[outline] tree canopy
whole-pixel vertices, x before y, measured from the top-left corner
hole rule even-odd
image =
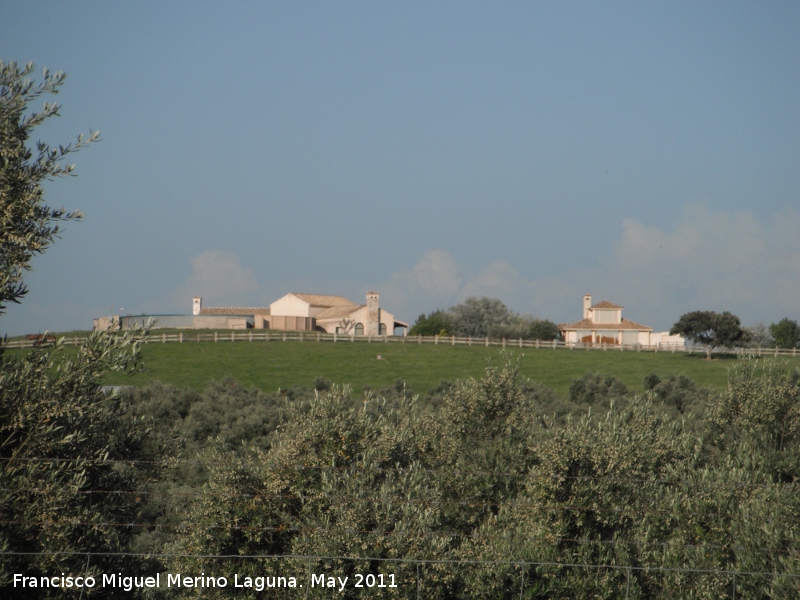
[[[469,297],[463,302],[448,309],[455,335],[470,337],[495,337],[498,332],[511,326],[515,323],[516,317],[503,302],[495,298],[483,297]]]
[[[707,358],[710,359],[713,348],[721,346],[733,346],[746,339],[746,334],[738,317],[727,311],[719,313],[712,311],[694,311],[682,315],[670,330],[670,335],[681,335],[688,339],[706,346]]]
[[[800,347],[800,326],[797,321],[786,318],[770,325],[769,330],[773,339],[774,346],[778,348],[796,348]]]
[[[45,68],[40,81],[33,78],[34,67],[32,63],[21,66],[14,62],[0,62],[0,315],[4,312],[8,302],[18,303],[27,291],[23,278],[24,272],[30,270],[33,256],[44,252],[59,234],[59,222],[82,218],[81,212],[47,206],[44,202],[43,181],[72,174],[75,166],[61,162],[66,156],[98,138],[98,131],[87,136],[79,135],[75,144],[51,146],[41,141],[36,142],[34,150],[30,148],[28,142],[34,129],[50,118],[59,115],[60,104],[45,101],[41,110],[28,112],[30,103],[46,94],[57,94],[66,76],[60,71],[53,73]]]
[[[436,310],[427,315],[421,314],[409,331],[409,335],[435,336],[440,335],[451,335],[452,324],[448,313],[442,310]]]
[[[134,533],[115,524],[134,521],[141,508],[133,493],[156,468],[135,469],[118,461],[152,458],[143,450],[148,426],[130,414],[130,406],[101,390],[101,378],[110,371],[136,372],[139,368],[139,333],[93,333],[84,344],[68,352],[61,339],[51,347],[38,347],[26,354],[10,356],[0,344],[0,549],[0,579],[6,587],[14,572],[34,576],[44,574],[113,572],[139,562],[112,555],[112,551],[129,546]],[[41,111],[28,112],[30,103],[45,94],[55,94],[64,81],[64,73],[44,71],[39,82],[32,78],[33,64],[0,63],[0,315],[10,302],[19,303],[27,291],[22,276],[30,269],[33,256],[43,253],[59,234],[59,221],[79,219],[80,213],[45,205],[43,181],[71,174],[74,166],[62,164],[62,158],[97,138],[97,133],[78,137],[76,144],[52,147],[40,140],[32,150],[28,144],[34,129],[59,112],[59,104],[45,102]],[[15,590],[14,598],[48,598],[39,590]],[[59,591],[60,597],[78,597],[78,589]],[[80,552],[98,552],[91,566]],[[118,490],[118,494],[92,495],[89,490]]]
[[[408,332],[412,335],[434,336],[439,335],[453,335],[461,337],[486,337],[516,339],[547,340],[560,339],[560,332],[557,325],[551,321],[517,313],[511,310],[499,299],[487,297],[469,297],[463,302],[444,310],[436,310],[427,315],[422,314]]]

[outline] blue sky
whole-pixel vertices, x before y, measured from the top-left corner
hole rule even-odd
[[[689,309],[733,310],[747,324],[800,317],[800,110],[800,4],[793,2],[580,2],[216,3],[188,2],[13,2],[0,9],[0,58],[66,70],[61,117],[37,131],[40,140],[61,144],[90,129],[100,129],[103,141],[75,155],[78,177],[48,183],[47,203],[85,212],[84,221],[66,225],[62,239],[33,263],[28,297],[0,318],[0,331],[11,334],[89,328],[93,316],[115,313],[188,313],[195,293],[208,305],[267,305],[288,291],[341,294],[360,302],[368,289],[380,291],[382,305],[404,321],[475,295],[495,296],[517,311],[562,322],[580,318],[582,293],[626,305],[625,316],[663,330]]]

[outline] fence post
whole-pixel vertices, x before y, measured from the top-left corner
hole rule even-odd
[[[505,348],[506,346],[506,338],[503,338],[502,341],[502,347]]]
[[[333,336],[333,341],[334,343],[337,342],[337,333],[335,330]]]
[[[302,342],[303,340],[303,333],[301,330],[299,336],[299,341]]]
[[[418,344],[421,344],[421,338],[422,338],[421,334],[418,334]]]
[[[488,347],[489,345],[489,339],[488,335],[485,339],[485,346]]]
[[[231,335],[231,341],[234,342],[235,340],[235,332],[232,332]]]
[[[183,343],[183,332],[180,332],[180,343]]]
[[[215,344],[218,340],[218,333],[216,330],[214,333],[214,338]]]
[[[456,336],[452,335],[452,344],[454,347],[455,343],[455,337]]]
[[[439,337],[438,333],[435,337],[435,345],[438,345]]]
[[[625,598],[627,599],[629,597],[630,583],[630,579],[631,575],[630,568],[628,568],[627,570],[626,568],[627,574],[626,594]]]
[[[320,342],[321,338],[321,335],[319,331],[317,333],[317,342]]]

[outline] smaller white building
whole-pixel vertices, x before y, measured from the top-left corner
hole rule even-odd
[[[590,345],[635,345],[650,346],[659,345],[663,347],[681,347],[685,346],[685,340],[680,336],[672,336],[667,332],[653,333],[652,328],[642,324],[623,318],[621,314],[624,307],[605,300],[592,305],[592,296],[588,294],[583,297],[583,319],[577,322],[560,324],[559,328],[565,342],[572,344],[580,343]]]
[[[559,327],[565,342],[570,343],[617,345],[632,345],[636,344],[649,345],[652,328],[642,324],[622,318],[621,314],[624,307],[605,300],[592,306],[592,296],[588,294],[583,296],[583,320],[572,323],[560,324]]]
[[[672,335],[667,331],[663,332],[655,332],[651,333],[650,340],[651,345],[656,345],[667,348],[684,348],[686,344],[686,341],[684,337],[679,335]]]

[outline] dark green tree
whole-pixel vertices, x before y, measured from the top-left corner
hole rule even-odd
[[[695,342],[706,346],[707,358],[710,361],[713,348],[721,346],[733,346],[745,341],[747,337],[746,332],[742,327],[738,317],[727,311],[719,313],[712,311],[694,311],[682,315],[679,320],[670,330],[670,335],[681,335]]]
[[[532,319],[525,333],[524,339],[539,340],[561,340],[561,334],[557,324],[551,321],[544,319]]]
[[[451,335],[452,325],[451,321],[447,313],[441,310],[436,310],[427,315],[421,314],[409,331],[410,335],[434,336],[439,335]]]
[[[800,326],[797,321],[784,318],[777,323],[773,323],[768,327],[773,339],[774,346],[778,348],[796,348],[800,347]]]

